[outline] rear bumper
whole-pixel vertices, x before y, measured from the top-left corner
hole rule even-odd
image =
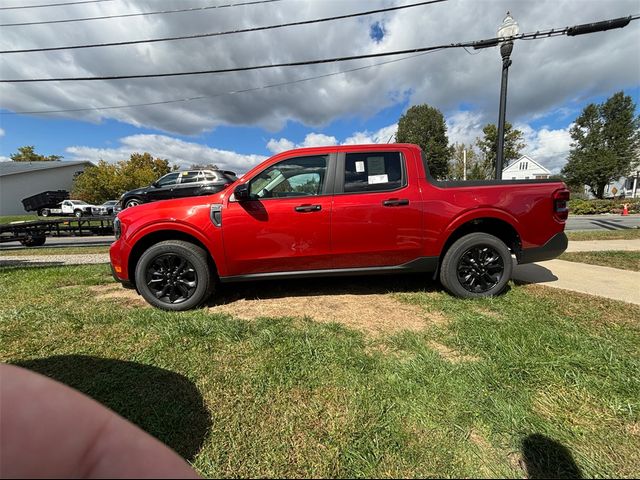
[[[542,246],[533,248],[523,249],[518,259],[519,264],[531,263],[541,261],[550,260],[556,258],[566,251],[568,244],[568,238],[564,232],[560,232],[551,238],[547,243]]]

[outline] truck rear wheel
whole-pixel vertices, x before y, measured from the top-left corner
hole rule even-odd
[[[500,294],[505,288],[511,276],[513,265],[511,253],[506,245],[498,238],[489,234],[478,232],[466,235],[455,241],[446,253],[442,262],[440,273],[440,281],[447,291],[455,296],[465,298],[473,298],[488,297]]]
[[[165,310],[180,311],[192,309],[202,305],[213,292],[214,286],[214,281],[206,252],[200,247],[188,242],[176,240],[168,240],[153,245],[143,253],[137,264],[135,271],[136,287],[147,302],[154,306]]]
[[[25,239],[19,241],[23,246],[30,247],[35,247],[44,245],[46,241],[46,237],[42,236],[34,236],[36,237],[31,236]]]
[[[48,217],[50,214],[50,210],[45,208],[40,211],[40,215],[44,217]]]
[[[83,211],[79,209],[75,210],[74,213],[75,217],[79,218],[83,216]]]

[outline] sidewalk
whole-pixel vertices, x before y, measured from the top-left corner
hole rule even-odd
[[[625,251],[640,251],[640,239],[630,239],[628,240],[600,240],[578,241],[569,241],[567,252],[601,251],[610,251],[614,250]]]

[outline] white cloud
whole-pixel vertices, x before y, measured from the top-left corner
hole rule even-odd
[[[340,143],[336,137],[314,132],[307,134],[303,142],[297,144],[290,140],[282,137],[278,140],[271,138],[267,144],[267,148],[274,153],[278,153],[295,148],[299,148],[319,146],[331,146],[340,144],[344,145],[365,144],[394,143],[395,139],[395,135],[397,131],[397,124],[393,124],[382,128],[375,132],[364,131],[356,132]]]
[[[554,173],[558,173],[567,161],[572,140],[570,134],[571,125],[564,129],[551,130],[547,128],[542,128],[536,131],[529,126],[518,125],[517,127],[524,132],[527,145],[525,153],[533,159]]]
[[[446,122],[448,139],[451,144],[459,143],[463,143],[468,146],[474,145],[477,137],[483,137],[482,127],[489,122],[482,113],[469,111],[458,111],[448,116]]]
[[[10,157],[2,156],[0,156],[0,162],[4,162],[11,161]]]
[[[197,143],[189,142],[163,135],[153,135],[141,134],[125,137],[120,139],[121,146],[116,148],[96,148],[84,146],[72,146],[67,148],[66,152],[71,155],[68,160],[88,160],[96,163],[101,159],[110,163],[114,163],[121,160],[127,160],[132,153],[150,152],[153,156],[169,160],[173,164],[186,169],[192,164],[215,163],[222,169],[232,170],[239,174],[247,171],[265,159],[266,157],[259,155],[245,155],[230,151],[216,149]]]
[[[386,65],[333,76],[327,74],[374,64],[377,60],[361,60],[336,64],[269,69],[228,74],[111,81],[0,85],[1,108],[17,111],[99,107],[208,96],[194,101],[143,107],[50,115],[98,122],[106,118],[180,134],[196,134],[223,125],[256,125],[276,132],[291,120],[317,129],[341,117],[366,117],[408,100],[408,104],[428,103],[446,113],[457,111],[464,102],[493,120],[497,115],[500,75],[500,57],[497,47],[468,54],[463,50],[446,50]],[[488,2],[460,0],[354,19],[259,32],[171,42],[56,52],[4,55],[2,78],[78,76],[199,70],[210,68],[224,68],[391,51],[491,37],[513,1],[495,0]],[[534,116],[560,108],[580,98],[609,94],[624,87],[637,86],[640,61],[636,46],[640,41],[640,21],[623,28],[591,35],[515,43],[509,81],[508,114],[511,121],[529,122]],[[316,2],[295,5],[285,2],[193,13],[137,17],[62,25],[42,25],[35,28],[4,28],[0,44],[1,50],[158,37],[227,30],[338,15],[366,9],[368,2]],[[513,15],[525,32],[630,15],[637,11],[637,0],[600,1],[542,0],[534,2],[518,2]],[[123,13],[120,1],[65,6],[67,18]],[[7,23],[48,19],[44,9],[5,11],[2,19]],[[370,26],[377,21],[384,25],[385,36],[378,42],[370,37]],[[141,10],[157,10],[155,0],[138,0],[135,5]],[[296,81],[289,85],[238,94],[225,93]],[[318,74],[326,77],[312,81],[298,81]],[[166,4],[167,9],[180,4],[177,0]]]
[[[2,137],[6,134],[5,133],[4,129],[0,128],[0,137]]]
[[[338,144],[337,139],[335,137],[317,133],[308,133],[303,142],[299,144],[297,144],[285,138],[281,138],[278,140],[271,138],[267,144],[267,148],[274,154],[295,148],[322,146],[330,146]]]

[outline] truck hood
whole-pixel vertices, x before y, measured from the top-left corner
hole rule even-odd
[[[186,220],[197,212],[205,209],[209,211],[210,205],[218,203],[223,203],[224,199],[232,191],[228,189],[210,195],[189,197],[157,201],[143,204],[125,209],[118,213],[118,217],[122,221],[128,223],[134,222],[142,217],[154,218],[156,222],[162,218],[173,221],[178,220]]]

